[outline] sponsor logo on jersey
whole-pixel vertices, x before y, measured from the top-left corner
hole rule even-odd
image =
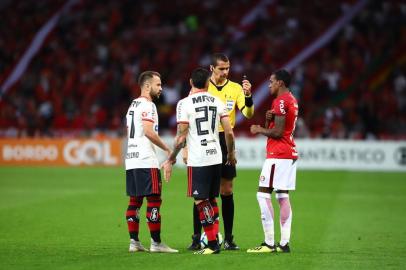
[[[131,152],[126,154],[126,159],[138,158],[139,156],[139,152]]]
[[[212,149],[207,149],[206,151],[206,155],[216,155],[217,154],[217,150],[214,148]]]
[[[286,114],[286,112],[284,106],[284,100],[280,100],[280,104],[279,105],[280,111],[282,114]]]
[[[260,181],[263,182],[265,181],[265,176],[261,175],[260,177]]]
[[[208,143],[213,143],[217,141],[213,139],[214,140],[208,140],[204,139],[202,140],[201,141],[201,145],[203,146],[207,146]]]

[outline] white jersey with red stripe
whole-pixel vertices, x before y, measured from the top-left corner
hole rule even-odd
[[[200,91],[191,94],[178,102],[176,111],[177,119],[177,123],[185,123],[189,124],[189,128],[187,136],[188,157],[187,164],[189,166],[197,167],[213,165],[222,163],[222,156],[219,138],[219,133],[220,119],[223,117],[228,117],[228,114],[224,104],[219,99],[205,91]]]
[[[125,160],[125,164],[126,170],[140,168],[159,168],[159,163],[154,145],[145,135],[143,127],[143,121],[148,121],[153,123],[153,128],[154,132],[158,133],[158,118],[156,106],[152,101],[144,97],[140,97],[133,100],[126,114],[127,130],[127,150]]]

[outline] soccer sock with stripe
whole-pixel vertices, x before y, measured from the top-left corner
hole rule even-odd
[[[143,203],[143,197],[139,197],[131,196],[130,199],[128,207],[126,213],[126,217],[130,238],[139,241],[138,235],[139,233],[139,210]]]
[[[193,225],[194,235],[201,235],[202,227],[200,220],[199,212],[195,203],[193,203]]]
[[[232,240],[233,223],[234,215],[234,205],[233,194],[229,195],[221,195],[222,203],[222,213],[224,226],[225,240]]]
[[[147,196],[147,210],[146,214],[147,222],[150,232],[152,238],[154,242],[160,243],[161,241],[160,234],[161,228],[161,224],[160,207],[162,202],[161,197],[160,195],[150,195],[152,196]]]
[[[216,198],[212,198],[211,200],[210,198],[210,202],[213,208],[214,216],[214,228],[216,235],[219,231],[219,209],[218,207]]]
[[[212,206],[209,200],[205,200],[197,204],[198,212],[199,210],[200,221],[205,232],[207,236],[209,248],[215,249],[217,246],[216,234],[214,224],[215,220],[213,207]]]
[[[274,245],[274,211],[271,200],[271,194],[269,193],[257,192],[257,198],[261,212],[261,219],[264,233],[265,241],[266,244],[272,246]]]
[[[276,195],[280,206],[280,218],[281,234],[281,238],[280,245],[284,246],[285,245],[290,241],[291,228],[292,218],[292,212],[290,202],[289,195],[285,193],[281,193]]]

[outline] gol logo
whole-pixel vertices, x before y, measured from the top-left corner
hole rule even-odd
[[[83,164],[88,165],[101,164],[110,165],[114,165],[118,164],[118,158],[111,155],[111,144],[107,141],[97,141],[91,140],[82,142],[75,140],[66,144],[63,150],[63,155],[66,162],[72,165],[79,165]]]

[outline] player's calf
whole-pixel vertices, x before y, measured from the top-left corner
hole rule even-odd
[[[204,230],[207,236],[208,242],[208,246],[211,250],[215,251],[219,248],[218,243],[216,237],[215,221],[216,217],[214,213],[214,210],[209,200],[205,200],[201,201],[197,206],[199,213],[201,223]]]
[[[136,241],[139,241],[138,237],[139,231],[139,212],[140,208],[142,205],[143,201],[143,197],[139,197],[132,196],[130,199],[128,207],[126,213],[126,217],[130,239],[132,239]]]
[[[160,243],[161,241],[160,233],[161,231],[161,223],[160,208],[162,201],[160,195],[152,195],[147,197],[147,211],[146,213],[147,223],[150,231],[151,237],[155,242]]]

